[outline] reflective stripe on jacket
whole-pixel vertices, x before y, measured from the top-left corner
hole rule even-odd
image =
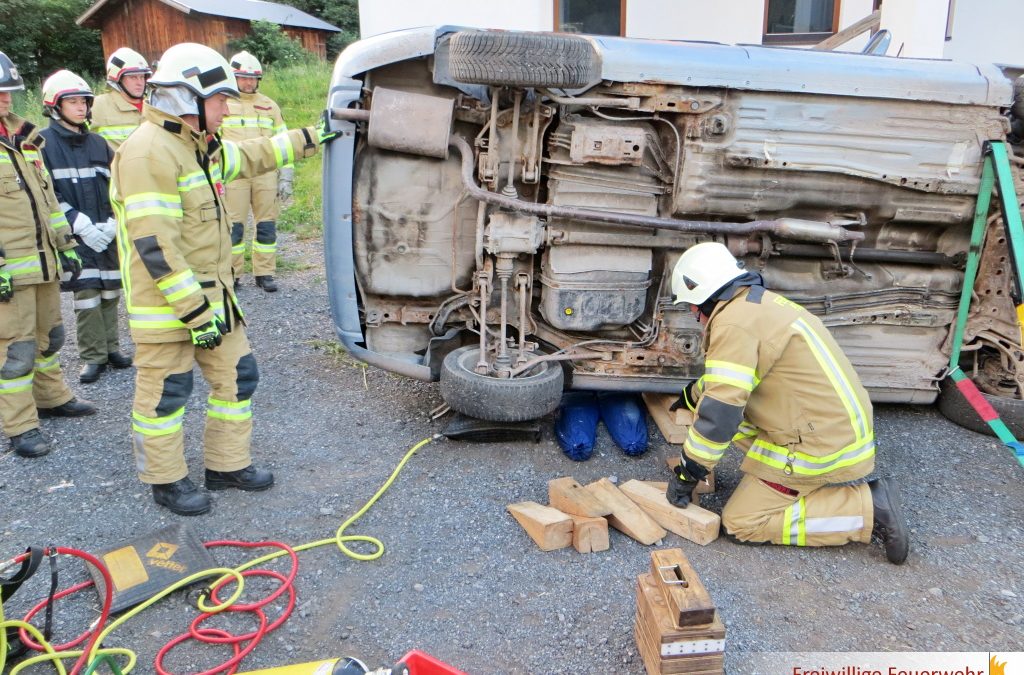
[[[746,439],[751,444],[740,469],[765,480],[795,487],[837,483],[861,478],[873,471],[875,451],[871,403],[850,362],[820,320],[795,303],[759,286],[741,288],[731,299],[719,303],[709,319],[704,336],[705,372],[698,385],[695,421],[683,446],[687,455],[708,468],[717,464],[732,440]]]
[[[52,180],[44,164],[41,149],[46,143],[34,125],[11,113],[0,121],[12,136],[0,135],[0,265],[11,274],[15,287],[47,282],[59,278],[60,265],[57,256],[58,251],[72,249],[75,245],[69,226],[53,191]]]
[[[91,123],[90,130],[98,134],[106,140],[115,151],[140,124],[142,119],[141,111],[118,92],[109,92],[95,98],[91,111]]]
[[[279,106],[270,98],[259,92],[249,94],[241,92],[240,99],[228,99],[228,114],[222,122],[221,133],[223,139],[237,142],[261,137],[269,138],[287,131]]]
[[[267,139],[263,138],[237,143],[205,139],[182,120],[145,105],[142,124],[116,152],[112,168],[111,199],[119,224],[118,243],[130,330],[135,342],[169,342],[189,339],[187,328],[198,327],[220,314],[229,326],[242,316],[233,288],[230,225],[223,199],[223,184],[237,177],[249,178],[273,171],[298,157],[316,154],[315,129],[299,129]]]

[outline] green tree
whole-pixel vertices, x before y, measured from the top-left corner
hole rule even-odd
[[[251,32],[241,39],[230,41],[229,46],[233,51],[246,50],[258,58],[263,66],[274,65],[290,65],[304,62],[314,58],[311,54],[304,50],[300,43],[283,32],[278,24],[264,21],[251,21]]]
[[[358,0],[283,0],[288,4],[308,13],[341,29],[340,33],[335,34],[328,40],[327,47],[328,58],[333,57],[349,44],[359,39],[360,32],[359,25]]]
[[[36,84],[58,69],[66,68],[88,79],[95,79],[103,74],[104,60],[99,31],[80,27],[74,21],[91,5],[91,0],[2,0],[3,10],[0,15],[0,48],[13,60],[28,83]]]

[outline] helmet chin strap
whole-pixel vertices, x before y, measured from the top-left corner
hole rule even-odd
[[[205,105],[205,99],[197,97],[198,118],[199,130],[205,133],[210,133],[207,127],[207,123]]]
[[[92,105],[90,100],[87,106],[86,118],[81,123],[75,122],[64,115],[60,106],[59,100],[56,105],[51,107],[51,112],[50,117],[55,120],[62,121],[79,129],[79,131],[84,132],[88,130],[88,126],[91,119],[91,109]]]
[[[143,88],[143,93],[138,96],[131,94],[128,90],[122,86],[120,79],[115,85],[115,88],[120,92],[129,98],[135,101],[140,101],[144,99],[145,95],[145,85]]]

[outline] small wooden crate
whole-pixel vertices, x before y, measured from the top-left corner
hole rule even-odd
[[[671,588],[665,584],[661,576],[650,572],[637,577],[637,610],[634,633],[642,659],[649,675],[675,674],[704,675],[724,675],[725,627],[717,613],[712,609],[711,620],[705,623],[685,626],[678,626],[678,597],[675,610],[670,603],[673,593],[678,594],[678,588]],[[701,605],[702,601],[698,596],[690,605]],[[669,552],[661,551],[663,558]],[[655,565],[662,563],[655,558]]]

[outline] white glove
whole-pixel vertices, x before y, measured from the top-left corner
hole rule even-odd
[[[116,218],[112,217],[107,219],[107,220],[97,224],[103,232],[109,236],[112,242],[116,238],[117,226],[117,222]]]
[[[292,197],[293,191],[293,186],[294,168],[290,167],[286,167],[279,170],[278,191],[278,200],[283,203],[288,201]]]
[[[75,220],[74,234],[78,235],[85,245],[97,252],[103,252],[113,239],[113,235],[106,232],[99,226],[83,216],[81,216]]]

